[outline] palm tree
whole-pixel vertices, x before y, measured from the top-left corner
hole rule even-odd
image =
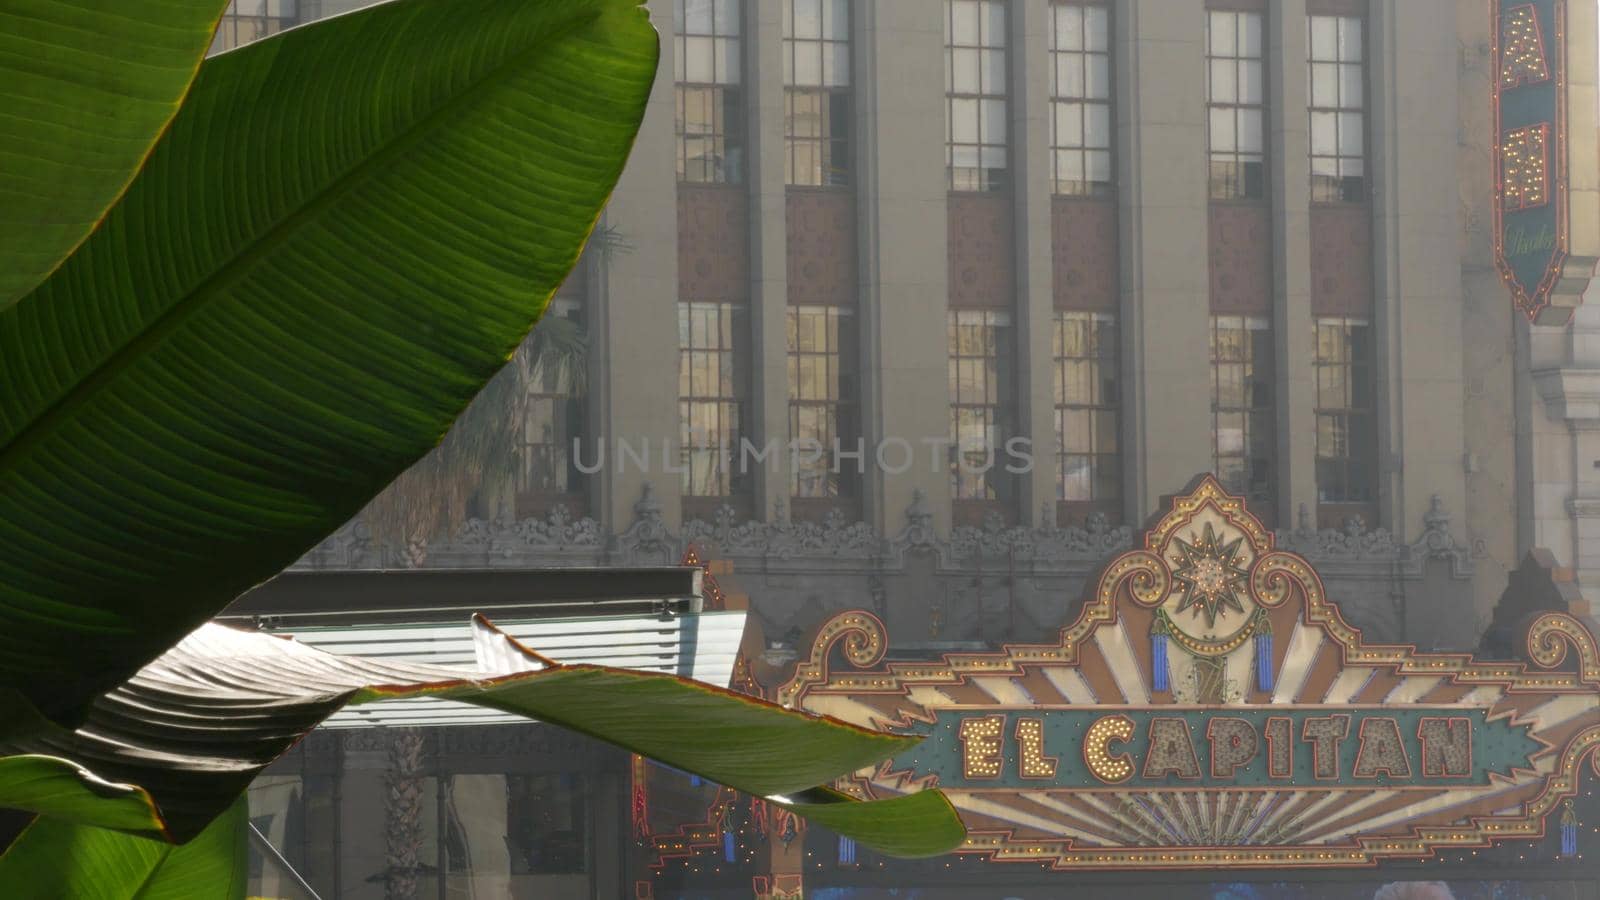
[[[506,365],[483,389],[434,450],[400,476],[368,504],[360,515],[377,542],[401,544],[413,564],[421,564],[428,542],[455,531],[466,520],[476,500],[501,497],[514,484],[522,458],[522,436],[534,395],[561,392],[579,398],[586,393],[590,343],[587,331],[576,320],[548,313],[534,328]],[[608,266],[614,254],[633,249],[614,226],[601,225],[592,233],[589,245],[600,267]]]

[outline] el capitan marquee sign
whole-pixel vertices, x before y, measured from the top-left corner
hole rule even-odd
[[[1317,572],[1300,556],[1273,549],[1273,536],[1232,496],[1206,477],[1192,493],[1174,498],[1138,548],[1108,562],[1078,619],[1053,643],[947,656],[939,663],[880,663],[888,640],[880,622],[867,612],[846,612],[826,621],[779,698],[783,703],[880,729],[925,733],[923,744],[842,786],[859,796],[885,797],[935,786],[945,790],[970,830],[963,852],[1070,868],[1356,866],[1542,834],[1546,816],[1575,792],[1583,765],[1600,772],[1600,659],[1594,638],[1578,620],[1552,612],[1529,626],[1528,651],[1535,664],[1480,662],[1465,654],[1424,654],[1408,646],[1366,644],[1325,596]]]

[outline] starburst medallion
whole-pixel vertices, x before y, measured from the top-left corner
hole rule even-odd
[[[1215,626],[1217,618],[1230,608],[1243,614],[1244,610],[1236,591],[1242,587],[1248,573],[1238,565],[1243,537],[1226,544],[1221,543],[1211,524],[1207,522],[1199,539],[1190,544],[1181,538],[1174,538],[1177,549],[1176,568],[1172,573],[1183,594],[1176,612],[1194,607],[1196,614],[1204,614],[1207,628]]]

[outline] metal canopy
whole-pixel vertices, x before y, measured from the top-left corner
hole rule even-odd
[[[730,683],[745,624],[745,611],[703,612],[703,569],[693,566],[612,569],[587,568],[288,572],[244,595],[218,618],[225,623],[250,624],[327,652],[471,669],[476,665],[469,617],[480,612],[525,646],[560,663],[600,665],[673,674],[725,688]],[[409,698],[346,708],[324,722],[326,728],[526,723],[527,719],[457,702],[430,698]]]
[[[287,571],[239,597],[218,619],[236,622],[241,620],[312,621],[343,624],[359,622],[460,622],[475,611],[494,619],[562,617],[603,615],[634,616],[700,612],[704,571],[693,565],[629,568],[474,569]]]

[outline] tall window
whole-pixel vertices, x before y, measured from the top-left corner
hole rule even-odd
[[[1121,477],[1118,428],[1117,330],[1115,317],[1102,312],[1056,311],[1054,320],[1053,353],[1055,372],[1054,398],[1057,441],[1057,499],[1073,504],[1114,506],[1120,495]]]
[[[1008,181],[1007,62],[1007,10],[1004,0],[946,0],[945,32],[947,91],[947,158],[948,186],[951,190],[982,191],[1003,189]]]
[[[1374,343],[1371,325],[1366,319],[1333,317],[1315,320],[1314,366],[1316,374],[1316,476],[1319,504],[1362,504],[1370,507],[1336,510],[1343,515],[1370,515],[1376,479],[1376,419],[1372,405],[1374,390]]]
[[[584,475],[578,470],[572,442],[583,435],[584,407],[580,366],[584,365],[584,353],[574,347],[583,345],[582,307],[571,299],[556,298],[540,326],[552,342],[531,361],[532,369],[524,404],[525,415],[521,432],[521,456],[516,485],[520,507],[523,497],[548,502],[563,495],[580,493]],[[554,344],[550,334],[559,334],[560,346]]]
[[[1362,20],[1358,17],[1333,16],[1309,16],[1308,25],[1310,101],[1310,142],[1311,200],[1321,202],[1363,202],[1366,198],[1365,159],[1365,97]]]
[[[1103,195],[1111,192],[1110,34],[1108,10],[1102,6],[1060,2],[1051,7],[1052,123],[1053,191],[1058,194],[1081,195]]]
[[[787,338],[790,395],[790,435],[797,449],[791,493],[796,497],[818,498],[855,495],[859,472],[859,464],[842,465],[836,451],[857,452],[859,432],[855,412],[855,324],[849,310],[834,306],[793,306],[788,309]]]
[[[1258,12],[1208,11],[1206,22],[1206,50],[1210,196],[1214,199],[1257,199],[1266,197],[1265,146],[1265,92],[1262,37],[1263,17]]]
[[[740,439],[743,419],[743,385],[748,383],[741,343],[735,338],[745,326],[742,307],[735,304],[711,302],[679,302],[679,335],[680,357],[679,390],[682,459],[681,489],[684,496],[727,496],[743,492],[746,483],[742,472]]]
[[[232,49],[279,32],[297,24],[299,16],[299,0],[233,0],[221,19],[210,52],[214,53]]]
[[[849,44],[850,8],[848,0],[783,0],[783,71],[785,87],[786,183],[792,185],[845,185],[850,183],[850,61]]]
[[[674,0],[677,163],[679,181],[709,183],[739,183],[743,177],[744,135],[741,83],[740,0]]]
[[[1010,313],[1004,311],[971,309],[949,310],[949,391],[952,402],[951,419],[951,459],[952,497],[957,500],[1010,500],[1009,475],[1005,472],[1006,442],[1011,435],[1011,375],[1009,349],[1012,345]]]
[[[1228,490],[1245,496],[1263,511],[1270,511],[1273,500],[1275,446],[1274,407],[1273,339],[1269,320],[1250,316],[1213,316],[1210,347],[1213,378],[1214,458],[1216,474]]]

